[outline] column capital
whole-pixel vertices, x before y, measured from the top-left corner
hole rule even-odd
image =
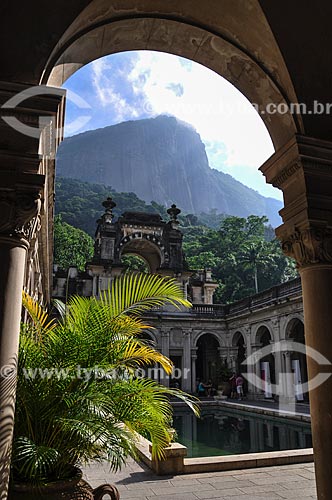
[[[305,227],[294,227],[292,232],[286,225],[279,227],[276,233],[281,242],[282,248],[284,254],[295,259],[299,268],[316,264],[327,264],[332,266],[332,227],[328,227],[318,223],[312,224],[309,220]]]
[[[285,254],[295,259],[299,268],[316,264],[332,264],[332,142],[324,141],[301,135],[295,135],[287,144],[273,155],[260,169],[266,177],[267,182],[282,190],[284,198],[284,207],[280,212],[284,224],[276,229],[276,235],[281,241],[283,250]]]
[[[45,176],[38,174],[16,174],[0,171],[0,238],[22,239],[28,242],[33,236],[38,226],[38,218],[41,207],[41,191],[44,185]]]

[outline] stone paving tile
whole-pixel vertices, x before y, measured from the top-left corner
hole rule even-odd
[[[192,493],[182,493],[174,495],[171,497],[168,495],[159,495],[157,496],[159,497],[153,496],[146,497],[146,500],[155,500],[158,498],[158,500],[170,500],[170,498],[177,500],[197,500],[197,497]]]
[[[292,490],[297,489],[297,491],[302,490],[307,487],[308,489],[312,489],[313,488],[312,483],[312,481],[308,480],[302,480],[300,481],[284,483],[283,486],[284,488],[288,490]]]
[[[201,484],[201,481],[198,479],[187,479],[186,475],[182,475],[184,476],[178,476],[170,481],[171,485],[174,486],[185,486],[189,485],[194,486],[196,483],[197,485]],[[159,481],[158,484],[160,484]]]
[[[314,488],[306,488],[308,489],[287,490],[284,489],[283,491],[280,490],[276,493],[278,494],[280,498],[287,499],[295,499],[299,500],[303,498],[311,497],[316,498],[315,493],[316,495],[316,493]]]
[[[284,485],[286,483],[293,482],[297,482],[301,479],[306,485],[306,483],[310,484],[312,482],[311,481],[303,478],[299,478],[299,476],[295,475],[288,475],[280,473],[280,475],[278,476],[267,476],[259,478],[254,478],[250,480],[255,484],[259,485],[272,484],[277,484],[279,483]]]
[[[278,484],[262,485],[257,485],[246,487],[240,487],[241,492],[248,494],[254,495],[259,494],[277,492],[283,489],[283,484],[282,486],[279,482]]]
[[[315,479],[315,475],[314,471],[302,470],[304,471],[298,472],[297,473],[298,475],[306,479],[313,480]]]
[[[148,496],[154,496],[155,492],[150,488],[141,488],[138,490],[133,489],[131,490],[121,490],[121,492],[119,488],[120,498],[131,498],[136,497],[145,498]]]
[[[195,492],[196,496],[200,499],[224,499],[226,496],[229,497],[237,496],[242,495],[243,500],[247,497],[238,489],[236,488],[227,489],[229,488],[224,488],[221,490],[215,490],[207,491],[205,490],[201,492]]]
[[[232,488],[237,488],[241,490],[242,490],[246,487],[250,487],[254,486],[254,483],[250,481],[243,481],[235,480],[237,481],[229,482],[217,482],[211,481],[211,483],[210,483],[215,489],[219,490],[225,488],[229,489]]]
[[[250,481],[248,477],[241,478],[234,478],[233,476],[229,476],[221,477],[223,476],[219,476],[217,477],[212,477],[200,479],[198,479],[199,483],[204,484],[213,484],[213,485],[221,483],[228,487],[229,484],[236,484],[240,486],[241,485],[247,485],[245,484],[251,485]]]
[[[280,500],[280,497],[276,495],[278,494],[272,493],[256,493],[258,494],[251,495],[237,496],[223,497],[223,500]]]
[[[148,496],[157,500],[158,497],[154,494],[154,492],[148,489],[144,490],[140,490],[138,494],[138,492],[134,491],[120,492],[120,496],[121,500],[134,500],[132,499],[146,500]]]
[[[315,489],[314,471],[313,464],[294,464],[287,466],[268,467],[233,471],[225,471],[175,476],[157,476],[144,465],[130,460],[125,468],[118,473],[111,473],[107,463],[89,465],[84,470],[86,478],[94,488],[102,483],[107,482],[116,484],[120,492],[121,500],[206,500],[210,499],[221,500],[293,500],[312,499],[317,500]]]
[[[208,484],[198,484],[192,485],[188,484],[190,485],[171,487],[173,486],[167,487],[162,487],[158,485],[151,485],[151,488],[154,493],[159,496],[160,495],[169,495],[194,492],[195,494],[199,491],[205,491],[212,490],[214,489],[212,485]]]

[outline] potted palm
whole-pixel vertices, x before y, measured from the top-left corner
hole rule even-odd
[[[31,320],[22,326],[19,357],[16,414],[14,434],[10,499],[46,498],[50,500],[62,498],[93,498],[92,490],[82,479],[78,466],[91,460],[108,460],[112,470],[118,470],[129,455],[135,455],[135,444],[138,433],[148,437],[152,443],[152,453],[155,458],[162,458],[164,449],[171,440],[172,409],[169,400],[169,395],[176,395],[187,402],[196,413],[195,401],[181,391],[167,388],[152,380],[138,377],[135,370],[158,363],[169,375],[172,369],[172,362],[156,350],[141,334],[150,327],[142,320],[142,314],[150,309],[168,304],[189,307],[177,282],[154,275],[124,275],[114,281],[110,290],[104,293],[100,299],[76,297],[71,298],[66,306],[58,301],[57,307],[61,317],[57,322],[51,318],[44,309],[27,294],[23,294],[23,304]],[[101,488],[100,495],[107,491],[113,498],[118,498],[118,492]]]

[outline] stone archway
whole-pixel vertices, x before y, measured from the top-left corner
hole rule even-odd
[[[273,396],[271,385],[276,383],[275,358],[274,354],[270,353],[259,360],[259,370],[261,379],[264,380],[265,384],[264,394],[265,398],[272,398]],[[257,330],[256,335],[256,346],[260,349],[269,345],[274,342],[270,331],[265,325],[261,325]]]
[[[157,245],[145,238],[141,236],[139,240],[134,237],[134,238],[124,243],[119,253],[120,261],[123,256],[128,255],[134,255],[138,257],[144,261],[148,267],[150,273],[156,273],[160,266],[162,261],[160,250]]]
[[[223,26],[215,26],[213,19],[203,10],[193,5],[189,9],[178,7],[169,9],[162,0],[155,0],[151,8],[151,2],[143,0],[138,8],[136,1],[128,0],[113,3],[112,8],[105,4],[105,0],[94,0],[76,19],[67,29],[52,52],[45,66],[40,82],[52,86],[59,86],[76,71],[86,64],[105,55],[131,50],[153,50],[182,56],[205,66],[225,78],[243,93],[257,108],[264,111],[260,115],[270,134],[276,150],[292,137],[294,133],[303,131],[300,114],[287,112],[288,103],[297,101],[290,79],[263,12],[257,3],[249,2],[239,5],[227,1],[227,8],[220,11]],[[272,103],[284,104],[284,113],[267,113],[266,108]],[[240,29],[241,24],[247,25],[249,21],[255,25],[256,33]],[[261,54],[257,54],[256,44],[260,36],[264,39],[269,39],[269,43],[261,44]],[[275,67],[280,72],[281,78],[275,78]],[[249,50],[252,45],[256,50]]]

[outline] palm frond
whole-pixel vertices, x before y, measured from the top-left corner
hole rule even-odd
[[[180,309],[181,306],[187,308],[191,307],[190,302],[184,299],[182,290],[178,282],[174,279],[168,278],[164,278],[158,275],[134,273],[136,274],[126,274],[114,280],[110,289],[102,294],[101,299],[102,303],[108,305],[113,316],[121,314],[134,314],[139,315],[151,309],[161,307],[168,304]]]

